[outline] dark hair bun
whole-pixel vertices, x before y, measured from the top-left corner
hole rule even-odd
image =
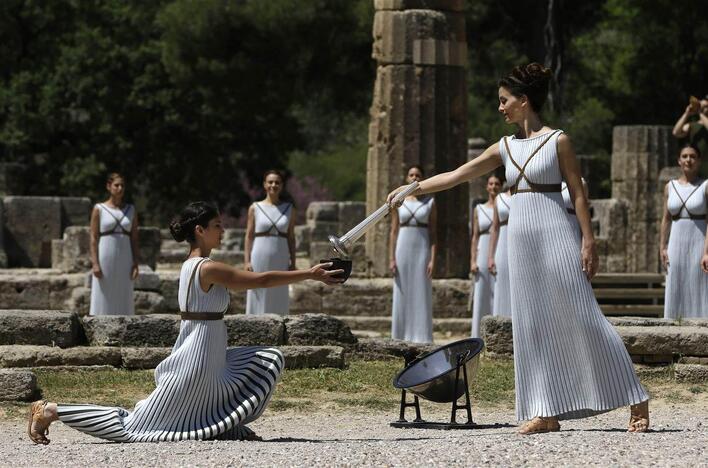
[[[179,220],[180,219],[175,219],[170,223],[169,228],[171,234],[174,240],[178,242],[182,242],[186,239],[183,227]]]
[[[534,111],[539,112],[546,100],[548,93],[550,81],[553,75],[552,70],[538,63],[534,62],[523,66],[517,66],[507,75],[499,80],[498,85],[507,89],[513,95],[518,97],[523,96],[527,97]]]

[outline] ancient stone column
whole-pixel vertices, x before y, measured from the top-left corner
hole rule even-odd
[[[660,263],[658,254],[660,221],[662,213],[662,200],[663,186],[660,181],[662,169],[676,164],[677,146],[669,126],[641,126],[618,126],[613,129],[612,176],[612,198],[626,200],[628,204],[626,259],[626,272],[660,272]]]
[[[372,212],[382,204],[390,190],[402,184],[406,166],[419,163],[428,175],[450,170],[464,163],[467,157],[466,124],[466,47],[463,0],[375,0],[374,36],[373,55],[378,64],[371,114],[367,171],[367,212]],[[438,215],[438,235],[437,277],[466,277],[468,269],[467,210],[469,194],[467,187],[462,186],[436,196]],[[388,249],[389,223],[387,218],[366,235],[366,252],[371,274],[381,276],[388,273]]]

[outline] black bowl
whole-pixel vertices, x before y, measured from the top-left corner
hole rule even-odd
[[[347,259],[335,258],[328,259],[321,259],[318,263],[332,263],[331,267],[325,268],[328,270],[336,270],[341,269],[345,271],[340,274],[334,275],[333,278],[344,279],[344,283],[348,279],[351,274],[352,268],[352,261]]]
[[[468,382],[472,382],[476,374],[479,362],[479,354],[484,347],[484,342],[480,339],[470,338],[451,343],[424,355],[413,361],[393,379],[394,387],[405,390],[431,401],[442,403],[454,401],[464,394],[464,385],[459,385],[455,389],[455,381],[458,356],[464,363],[467,373]],[[459,379],[462,381],[462,374]]]

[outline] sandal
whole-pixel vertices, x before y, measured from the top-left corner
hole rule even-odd
[[[540,433],[552,432],[556,432],[560,430],[560,425],[556,417],[536,417],[525,424],[518,432],[520,435],[528,435]]]
[[[51,441],[46,437],[49,433],[49,427],[51,421],[47,422],[47,419],[44,415],[45,409],[47,402],[43,400],[38,400],[30,405],[28,419],[28,434],[31,440],[36,444],[48,445]]]
[[[648,400],[639,404],[631,406],[630,421],[629,420],[628,432],[641,433],[649,431],[649,415]]]

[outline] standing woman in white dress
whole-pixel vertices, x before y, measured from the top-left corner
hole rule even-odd
[[[390,269],[394,277],[391,337],[396,339],[419,343],[433,343],[432,307],[432,277],[435,265],[436,237],[436,208],[432,196],[421,197],[409,196],[397,210],[391,210],[390,253]],[[419,165],[412,165],[407,172],[407,183],[423,180],[423,170]]]
[[[190,253],[181,270],[178,296],[181,313],[180,333],[170,355],[156,367],[155,374],[156,388],[147,398],[137,403],[134,410],[85,404],[58,404],[39,400],[31,405],[27,432],[33,442],[46,445],[49,425],[56,420],[92,436],[116,442],[147,442],[214,439],[245,440],[261,440],[246,425],[259,417],[266,408],[284,368],[283,355],[278,349],[258,346],[227,348],[227,332],[223,317],[229,305],[229,289],[237,290],[276,287],[310,279],[329,284],[342,282],[331,277],[343,270],[325,271],[332,263],[317,265],[307,270],[293,271],[247,272],[209,259],[210,252],[221,244],[224,231],[218,211],[206,202],[190,203],[169,226],[175,241],[189,241]]]
[[[272,170],[265,172],[263,184],[266,195],[262,202],[257,202],[249,206],[245,242],[245,270],[256,272],[274,270],[285,271],[295,269],[295,244],[294,229],[296,218],[295,208],[292,203],[282,201],[281,196],[284,186],[283,176],[277,171]],[[285,285],[277,288],[248,290],[246,313],[254,315],[270,314],[287,315],[289,311],[289,287]]]
[[[139,252],[138,237],[138,218],[134,205],[124,203],[125,187],[125,179],[121,174],[112,173],[108,176],[106,188],[109,193],[109,199],[93,207],[90,223],[90,251],[92,266],[92,275],[90,315],[134,315],[134,298],[133,283],[138,275]]]
[[[495,175],[490,175],[487,179],[486,190],[488,194],[488,199],[486,203],[476,205],[473,211],[471,249],[470,271],[474,278],[473,287],[471,338],[480,338],[480,326],[482,317],[493,313],[495,279],[488,267],[488,259],[490,248],[490,233],[493,221],[495,199],[502,187],[501,179]]]
[[[561,191],[563,198],[564,204],[567,212],[571,219],[572,223],[579,238],[582,235],[579,223],[577,218],[575,209],[573,201],[571,198],[570,192],[566,182],[564,180],[561,184]],[[586,199],[590,200],[589,199],[589,192],[587,183],[585,179],[581,177],[582,186]]]
[[[586,417],[631,404],[628,432],[646,432],[649,427],[648,395],[636,376],[631,359],[618,333],[603,315],[593,293],[590,280],[596,272],[599,262],[589,216],[588,202],[582,188],[577,160],[569,137],[559,130],[551,129],[542,122],[539,112],[547,96],[551,72],[538,63],[517,67],[498,83],[499,110],[506,122],[518,126],[517,133],[487,148],[480,156],[452,171],[439,174],[421,182],[417,194],[433,193],[450,188],[505,165],[507,181],[511,184],[512,201],[507,236],[509,255],[517,420],[531,420],[520,429],[521,434],[559,431],[559,420]],[[561,180],[567,181],[582,232],[582,243],[575,234],[564,205],[561,190]],[[400,187],[389,194],[389,204],[398,191]]]
[[[660,253],[662,263],[667,272],[665,295],[665,318],[672,319],[693,317],[708,318],[708,235],[707,231],[708,211],[708,181],[699,177],[701,154],[696,147],[688,145],[681,149],[678,161],[682,174],[678,179],[669,181],[664,190],[664,213],[661,226]]]
[[[488,269],[495,279],[494,291],[493,314],[496,316],[502,316],[511,317],[510,289],[509,280],[509,265],[507,241],[507,226],[510,213],[511,197],[511,192],[508,190],[501,193],[495,198],[494,209],[494,215],[490,238],[490,248],[488,264]]]

